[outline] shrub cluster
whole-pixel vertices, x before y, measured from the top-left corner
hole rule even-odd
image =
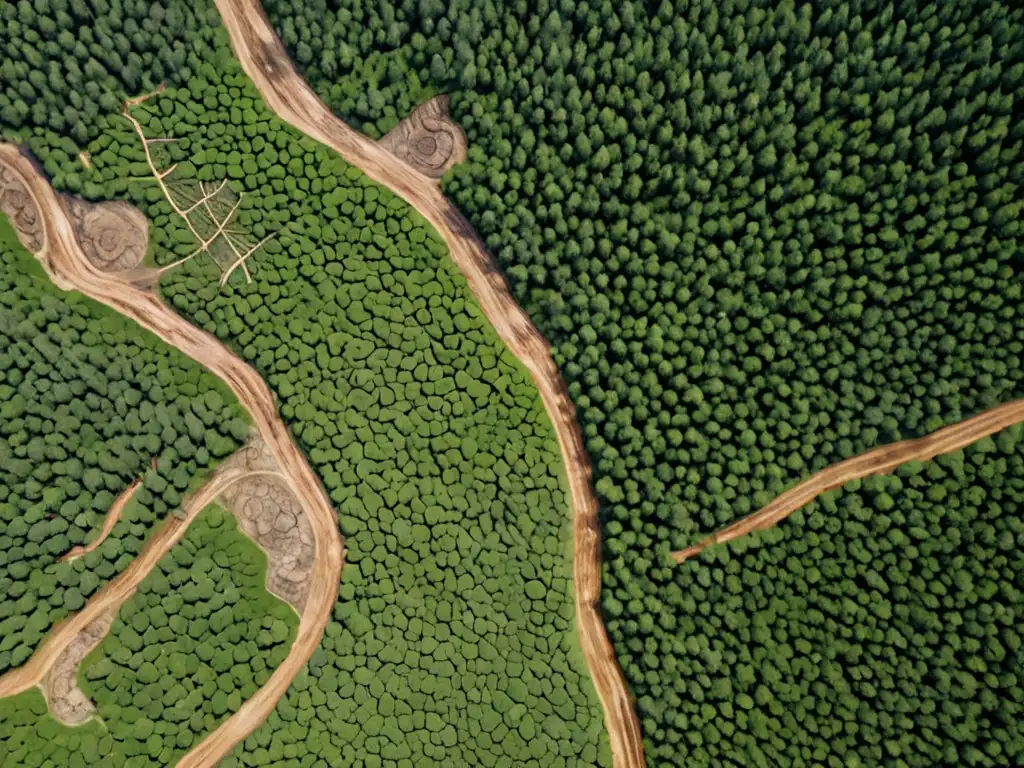
[[[235,450],[247,433],[246,415],[221,384],[185,357],[109,309],[77,295],[59,291],[50,283],[33,257],[23,249],[7,220],[0,217],[0,673],[25,662],[46,632],[68,612],[78,610],[100,586],[127,566],[139,551],[153,524],[176,509],[186,491],[218,461]],[[106,541],[91,553],[71,563],[58,563],[59,558],[98,527],[118,494],[140,475],[146,481]]]
[[[243,764],[377,761],[481,763],[544,766],[606,764],[608,756],[598,701],[577,656],[568,541],[570,517],[555,438],[529,376],[504,349],[484,319],[438,238],[408,206],[314,142],[283,125],[267,110],[226,49],[218,49],[221,65],[202,64],[187,78],[133,111],[150,137],[175,137],[175,143],[153,145],[160,168],[179,163],[169,180],[177,193],[228,178],[233,195],[246,193],[233,228],[258,238],[277,233],[250,261],[252,285],[238,271],[223,291],[216,286],[221,270],[204,254],[166,275],[160,287],[165,298],[191,321],[221,337],[259,370],[279,398],[280,409],[337,506],[348,554],[337,604],[321,650],[268,722],[240,747],[234,759]],[[36,133],[32,151],[51,161],[57,186],[76,186],[90,199],[121,197],[143,208],[153,223],[153,258],[163,265],[195,249],[186,228],[150,182],[137,136],[125,120],[110,114],[104,132],[88,146],[92,168],[78,169],[51,134]]]

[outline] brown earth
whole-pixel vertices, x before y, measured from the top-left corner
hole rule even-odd
[[[1017,400],[991,409],[957,424],[945,427],[923,437],[886,445],[829,466],[785,492],[758,511],[724,528],[694,545],[671,554],[678,564],[698,554],[704,549],[715,544],[729,541],[752,532],[772,527],[828,490],[840,487],[854,479],[888,474],[901,465],[913,460],[926,461],[939,455],[953,452],[1024,420],[1024,400]]]
[[[268,560],[266,586],[269,591],[291,605],[300,616],[306,602],[315,564],[315,539],[312,527],[301,505],[282,478],[273,474],[254,474],[224,490],[219,501],[235,515],[241,530],[266,553]],[[249,442],[246,450],[232,458],[230,462],[243,461],[249,470],[276,470],[273,457],[257,434]]]
[[[77,240],[73,224],[56,195],[34,164],[14,146],[0,143],[0,180],[15,178],[28,199],[18,198],[19,220],[28,223],[25,245],[35,252],[56,286],[68,290],[77,290],[123,314],[211,371],[226,383],[251,416],[288,485],[305,510],[315,533],[316,564],[294,642],[287,657],[266,682],[238,711],[180,761],[179,766],[214,766],[243,738],[265,719],[319,644],[335,603],[344,557],[344,547],[333,506],[278,414],[273,396],[261,377],[214,337],[194,327],[161,302],[155,294],[140,289],[118,274],[101,272],[90,262]],[[24,680],[38,681],[64,647],[89,621],[85,610],[60,625],[25,665],[0,679],[0,697],[24,690]],[[156,562],[152,557],[157,542],[150,542],[127,570],[127,578],[140,580]],[[178,538],[184,530],[185,521],[172,516],[157,533]],[[111,596],[116,589],[109,584],[101,591]],[[126,584],[124,573],[117,583]],[[7,203],[6,191],[0,202]]]
[[[443,195],[436,181],[396,157],[387,148],[350,128],[324,105],[295,70],[257,0],[215,0],[234,51],[268,107],[283,120],[340,154],[345,160],[411,204],[440,234],[487,318],[505,344],[530,373],[555,428],[569,482],[574,521],[574,579],[579,637],[586,662],[603,706],[616,768],[644,766],[643,743],[633,703],[598,610],[601,576],[601,549],[597,499],[591,484],[591,468],[567,390],[550,355],[550,346],[511,296],[502,274],[467,220]]]
[[[149,239],[148,222],[144,214],[129,204],[119,201],[92,203],[62,194],[60,198],[74,225],[77,239],[83,251],[95,267],[106,272],[115,272],[134,269],[140,265],[146,253]]]
[[[100,643],[109,630],[117,613],[117,608],[111,606],[97,615],[81,632],[76,635],[57,657],[53,665],[44,676],[40,685],[52,716],[63,724],[71,726],[81,725],[95,714],[96,708],[90,699],[78,686],[77,676],[79,666],[84,658]]]
[[[75,546],[61,557],[58,561],[63,562],[72,561],[93,551],[101,545],[109,535],[120,518],[123,511],[142,483],[142,479],[138,479],[122,492],[111,506],[106,515],[99,534],[92,542],[84,546]]]
[[[393,154],[420,172],[435,179],[440,178],[447,170],[466,159],[467,151],[466,137],[461,127],[448,117],[448,95],[438,95],[418,106],[392,130],[380,140],[380,144]]]

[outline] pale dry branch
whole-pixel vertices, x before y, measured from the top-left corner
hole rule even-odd
[[[203,253],[210,253],[210,248],[218,238],[223,238],[231,249],[236,259],[221,277],[220,286],[224,285],[234,270],[241,266],[248,283],[252,280],[246,261],[256,250],[271,238],[273,234],[266,237],[243,254],[233,237],[245,237],[247,233],[229,227],[242,202],[243,197],[241,193],[226,215],[219,217],[215,213],[211,202],[227,185],[227,179],[223,180],[212,192],[208,193],[203,182],[199,182],[200,197],[196,200],[189,199],[185,208],[177,202],[165,180],[177,167],[177,163],[162,171],[158,169],[150,148],[150,144],[177,141],[173,138],[147,138],[140,122],[130,114],[130,109],[164,90],[162,85],[150,93],[128,100],[124,103],[122,114],[132,125],[142,144],[147,163],[164,196],[174,211],[184,222],[199,245],[192,253],[160,269],[157,274],[161,275]],[[214,229],[211,236],[203,237],[189,216],[202,206]]]
[[[229,267],[222,276],[220,282],[220,287],[224,286],[232,273],[238,266],[243,266],[245,262],[253,253],[276,235],[276,232],[268,235],[261,240],[249,249],[246,253],[242,255],[233,263]]]
[[[203,196],[202,200],[206,212],[212,221],[216,221],[212,208],[209,202],[211,195],[206,195],[203,182],[198,183]],[[236,244],[229,234],[227,230],[224,230],[225,238],[236,258],[241,258],[240,252]],[[243,260],[242,267],[247,283],[251,283],[252,279],[247,266]],[[221,188],[226,183],[226,179],[221,185]]]

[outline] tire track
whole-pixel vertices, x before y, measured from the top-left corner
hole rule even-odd
[[[691,546],[671,553],[675,563],[682,563],[712,545],[729,541],[752,532],[772,527],[825,492],[843,485],[855,479],[888,474],[902,464],[915,460],[926,461],[940,455],[953,452],[1024,420],[1024,400],[1017,400],[993,408],[959,423],[941,428],[932,434],[879,447],[829,466],[785,492],[756,512],[732,524]]]

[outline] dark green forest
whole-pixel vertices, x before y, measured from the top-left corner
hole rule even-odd
[[[266,591],[266,555],[238,529],[233,517],[214,505],[198,515],[184,536],[141,583],[137,592],[122,605],[108,635],[82,664],[78,683],[97,705],[96,719],[72,728],[53,721],[40,694],[34,690],[0,702],[0,764],[15,766],[94,766],[113,763],[126,766],[173,765],[181,755],[240,707],[242,702],[262,685],[288,652],[299,619],[288,605]]]
[[[0,214],[0,673],[25,662],[54,623],[70,612],[79,610],[94,592],[133,561],[154,525],[178,507],[186,491],[198,484],[216,462],[236,450],[248,432],[247,416],[223,385],[192,362],[113,311],[79,295],[56,290],[33,257],[23,249],[7,220]],[[89,554],[66,564],[57,560],[72,547],[86,543],[118,495],[140,475],[145,481],[106,541]]]
[[[634,689],[647,741],[649,764],[775,766],[907,766],[911,768],[1021,765],[1024,753],[1024,428],[1020,424],[953,454],[902,466],[893,476],[856,481],[826,495],[774,528],[707,550],[701,557],[679,565],[661,609],[635,620],[631,611],[618,637],[632,652],[624,668]]]

